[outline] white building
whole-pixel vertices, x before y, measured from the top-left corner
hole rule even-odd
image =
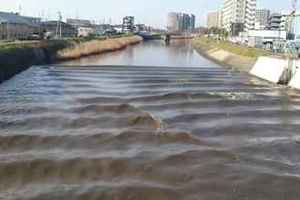
[[[266,9],[258,9],[256,10],[255,23],[255,29],[258,30],[262,30],[267,28],[268,27],[268,23],[270,15],[270,10]]]
[[[238,32],[252,30],[255,28],[256,3],[256,0],[224,0],[223,11],[223,18],[222,23],[224,28],[233,34],[237,34],[232,32]]]
[[[215,11],[213,12],[209,12],[207,15],[207,27],[210,28],[214,27],[218,28],[222,28],[222,11]]]
[[[269,44],[272,46],[276,44],[279,44],[280,41],[285,41],[287,38],[287,33],[286,31],[274,30],[250,30],[248,33],[247,40],[248,38],[248,46],[252,47],[256,47],[260,48],[267,47],[268,43]]]
[[[94,25],[93,25],[91,21],[82,19],[67,19],[67,24],[69,24],[75,28],[76,28],[78,33],[78,37],[87,37],[91,35],[96,34],[96,29]]]
[[[268,29],[273,30],[277,30],[286,31],[287,29],[287,21],[286,16],[280,13],[273,13],[272,15],[271,13],[269,20]]]
[[[95,28],[91,27],[78,27],[77,32],[78,30],[78,37],[87,37],[91,35],[96,34]]]
[[[184,13],[170,12],[169,14],[168,12],[167,28],[169,32],[192,32],[195,28],[195,23],[196,18],[195,15],[191,14]]]
[[[293,31],[295,35],[295,39],[299,41],[300,39],[300,16],[296,16],[298,17],[295,17],[293,25],[294,25],[293,30]],[[296,14],[298,14],[297,12]]]

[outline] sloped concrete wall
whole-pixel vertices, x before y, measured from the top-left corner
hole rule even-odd
[[[300,60],[296,60],[298,61],[295,61],[295,64],[293,70],[293,76],[289,84],[289,86],[296,89],[300,89]]]
[[[289,84],[289,86],[296,89],[300,89],[300,72],[299,69],[293,77]]]
[[[0,54],[0,83],[12,77],[16,74],[21,72],[26,69],[32,65],[38,64],[42,64],[47,63],[47,57],[48,57],[46,49],[40,48],[28,48],[26,49],[19,49],[9,53]]]
[[[284,74],[288,67],[288,61],[284,59],[275,58],[267,57],[260,57],[250,72],[250,74],[251,74],[260,78],[277,84],[281,82]]]

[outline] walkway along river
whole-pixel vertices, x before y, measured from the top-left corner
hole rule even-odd
[[[176,42],[172,41],[170,46],[165,46],[163,42],[156,41],[133,46],[122,52],[117,52],[83,59],[76,62],[63,63],[70,66],[35,66],[0,85],[0,199],[44,200],[48,199],[63,200],[185,200],[298,200],[300,195],[300,142],[299,131],[300,97],[299,93],[280,87],[267,84],[247,75],[227,70],[199,56],[187,41]],[[111,66],[75,66],[80,64],[91,65],[115,65]]]

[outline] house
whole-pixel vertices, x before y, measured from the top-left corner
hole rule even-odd
[[[0,39],[12,40],[15,39],[26,39],[30,38],[33,34],[37,34],[40,33],[40,27],[41,19],[39,18],[30,17],[22,16],[17,13],[0,12]]]

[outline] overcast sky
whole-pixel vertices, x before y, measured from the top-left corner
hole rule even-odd
[[[62,12],[64,18],[81,18],[100,21],[103,21],[115,23],[120,23],[123,16],[128,15],[135,15],[137,23],[144,23],[158,27],[166,27],[166,17],[168,12],[173,11],[193,13],[197,16],[197,25],[205,25],[207,12],[217,9],[222,5],[223,0],[152,0],[148,1],[142,0],[0,0],[0,11],[8,11],[17,12],[21,7],[22,14],[26,15],[37,16],[51,19],[56,18],[58,10]],[[290,6],[289,4],[290,0],[258,0],[258,8],[268,8],[275,11],[289,10]]]

